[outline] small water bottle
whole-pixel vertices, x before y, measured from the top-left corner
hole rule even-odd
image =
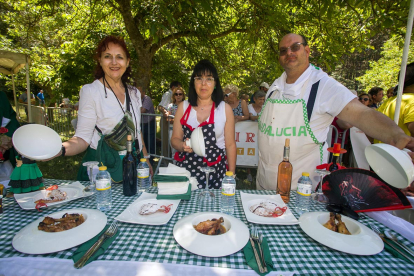
[[[311,201],[311,197],[312,183],[308,172],[303,172],[301,177],[299,178],[297,187],[296,202],[295,211],[300,215],[310,210]]]
[[[111,182],[111,177],[108,171],[106,166],[101,166],[100,165],[98,174],[96,176],[96,196],[97,208],[101,211],[105,212],[110,210],[112,206]]]
[[[138,189],[139,193],[141,193],[147,191],[151,185],[150,178],[150,170],[145,158],[141,158],[140,161],[140,162],[137,167],[137,171]]]
[[[234,214],[235,198],[236,186],[236,182],[234,178],[233,177],[233,172],[229,171],[227,171],[225,176],[222,181],[221,196],[221,204],[220,206],[221,212],[227,214],[232,215]]]

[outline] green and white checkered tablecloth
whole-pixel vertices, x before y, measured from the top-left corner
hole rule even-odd
[[[318,243],[306,235],[298,225],[285,226],[275,225],[259,225],[259,230],[263,232],[269,243],[273,261],[278,271],[289,271],[309,275],[409,275],[413,273],[414,266],[393,256],[385,251],[373,256],[357,256],[333,250]],[[167,224],[159,226],[119,223],[120,234],[110,247],[98,260],[105,260],[144,261],[184,264],[241,269],[250,269],[244,259],[242,250],[226,257],[211,258],[195,255],[182,248],[175,240],[173,236],[173,227],[179,219],[198,211],[195,200],[199,191],[194,191],[190,201],[182,201],[173,217]],[[57,207],[47,209],[40,213],[36,210],[22,210],[13,198],[4,198],[4,212],[0,219],[0,258],[32,256],[15,251],[12,246],[12,240],[16,233],[32,221],[49,214],[67,209],[78,208],[97,208],[94,196],[87,198],[79,199]],[[122,185],[114,184],[112,188],[113,208],[107,214],[109,223],[135,200],[138,196],[126,197],[122,195]],[[51,254],[37,255],[37,257],[70,259],[78,247]],[[250,224],[246,219],[243,211],[240,194],[236,192],[236,207],[234,216],[240,219],[248,225]],[[371,218],[364,218],[361,222],[365,224],[374,223],[381,229],[386,228]],[[45,179],[45,185],[69,183],[74,181],[50,180]],[[259,191],[253,190],[244,192],[259,194],[273,194],[273,191]],[[289,206],[293,210],[294,192]],[[219,210],[219,201],[217,200],[214,212]],[[414,247],[404,239],[400,237],[405,244]],[[151,188],[150,192],[155,193],[157,188]],[[218,197],[220,191],[214,191]],[[81,184],[87,185],[87,181]]]

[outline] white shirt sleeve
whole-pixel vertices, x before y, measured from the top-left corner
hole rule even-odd
[[[96,104],[94,100],[94,96],[95,92],[94,89],[89,89],[92,87],[89,85],[84,85],[80,91],[80,95],[78,117],[78,123],[76,131],[75,136],[83,139],[89,144],[91,144],[92,137],[95,130],[95,126],[97,121]]]
[[[248,108],[249,113],[253,115],[253,116],[257,116],[257,113],[251,103],[250,105],[249,103]]]

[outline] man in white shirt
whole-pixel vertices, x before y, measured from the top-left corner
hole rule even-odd
[[[317,165],[326,162],[327,153],[325,142],[329,128],[335,116],[357,127],[372,137],[379,137],[384,141],[401,149],[405,147],[414,150],[414,138],[407,136],[392,120],[380,113],[361,104],[355,96],[345,87],[309,62],[310,49],[305,38],[296,34],[288,34],[281,39],[279,46],[279,61],[285,71],[269,88],[259,122],[258,142],[259,146],[259,165],[256,185],[258,189],[270,189],[275,190],[277,185],[278,165],[283,159],[283,149],[286,137],[290,139],[290,161],[293,167],[292,184],[292,189],[296,189],[298,179],[302,172],[309,172],[315,186],[319,178],[314,171]]]

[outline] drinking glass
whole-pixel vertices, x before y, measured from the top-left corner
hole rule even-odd
[[[312,196],[313,201],[321,204],[325,204],[325,205],[329,203],[329,199],[323,194],[322,188],[323,180],[324,176],[329,175],[331,172],[327,170],[322,170],[318,169],[314,171],[320,175],[320,182],[318,190],[313,193]]]
[[[94,178],[93,175],[93,167],[98,165],[100,163],[97,161],[88,161],[83,163],[83,166],[86,166],[89,173],[90,184],[83,190],[86,192],[95,192]]]
[[[206,185],[204,191],[203,191],[199,194],[197,202],[199,207],[201,211],[211,211],[212,208],[214,208],[215,196],[213,192],[209,191],[209,175],[211,172],[215,172],[215,169],[211,167],[201,167],[200,170],[206,174]]]

